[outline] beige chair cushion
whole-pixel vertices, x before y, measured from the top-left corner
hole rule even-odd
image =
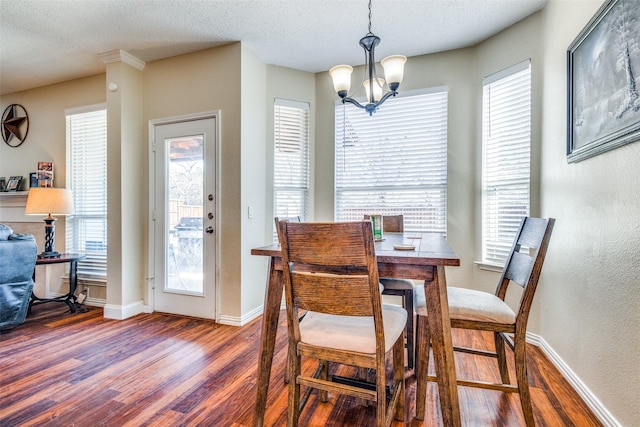
[[[317,346],[370,354],[375,354],[376,349],[374,325],[373,317],[363,317],[332,315],[314,312],[308,312],[300,323],[300,330],[301,342]],[[385,352],[390,350],[404,330],[406,324],[407,314],[406,310],[399,306],[383,304],[382,310],[385,340]]]
[[[456,287],[448,287],[447,291],[449,304],[450,318],[455,319],[492,322],[502,324],[514,324],[516,317],[512,309],[504,302],[494,295],[486,292]],[[427,316],[424,288],[421,286],[414,289],[414,306],[417,314],[423,316]]]
[[[391,290],[410,290],[414,289],[414,284],[412,280],[406,279],[384,278],[380,278],[380,282],[384,289]]]

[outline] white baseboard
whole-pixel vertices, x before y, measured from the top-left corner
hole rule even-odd
[[[95,298],[87,297],[83,302],[84,305],[90,306],[101,307],[105,307],[106,303],[106,300],[97,298]]]
[[[602,422],[605,427],[621,427],[621,425],[596,396],[591,391],[555,351],[543,338],[535,334],[527,333],[527,342],[538,346],[558,369],[564,377],[594,413],[598,419]]]
[[[104,317],[110,319],[123,320],[135,316],[135,315],[143,313],[143,301],[142,300],[123,306],[119,305],[107,304],[104,307]]]
[[[236,316],[219,315],[218,323],[226,325],[235,326],[244,326],[252,320],[259,316],[263,313],[263,306],[260,306],[248,313],[240,317]]]

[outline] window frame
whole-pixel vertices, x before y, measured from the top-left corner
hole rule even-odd
[[[65,110],[66,145],[66,160],[67,164],[66,175],[67,188],[72,191],[76,213],[66,218],[66,246],[67,250],[87,255],[85,259],[78,261],[78,284],[86,286],[96,285],[105,287],[107,280],[107,179],[107,109],[106,104],[98,104],[70,109]],[[96,150],[103,153],[97,156],[97,163],[102,165],[82,166],[82,178],[74,176],[77,172],[76,164],[79,159],[74,155],[73,140],[73,116],[98,113],[104,114],[104,121],[95,130],[104,133],[104,138],[96,137],[102,145]],[[102,222],[102,229],[94,228],[91,233],[94,236],[99,234],[101,245],[99,249],[93,252],[87,250],[87,243],[94,241],[87,238],[87,230],[76,230],[76,225],[78,221],[84,222],[88,220]],[[96,197],[95,190],[90,200],[77,189],[77,181],[88,182],[87,175],[91,175],[94,179],[89,184],[94,191],[97,185],[103,193]],[[95,206],[102,204],[102,214],[78,212],[88,205]],[[101,175],[96,175],[96,170],[102,168]],[[94,151],[90,156],[96,156]],[[85,147],[84,152],[88,155]]]
[[[299,217],[302,221],[308,217],[310,206],[310,187],[311,179],[310,162],[311,140],[311,124],[310,103],[277,98],[274,100],[273,165],[273,217]],[[277,243],[277,231],[274,226],[273,235],[273,241]],[[283,206],[277,202],[288,200]],[[298,156],[293,152],[299,149]],[[279,195],[284,195],[280,199]],[[283,121],[287,121],[286,125]]]
[[[527,59],[484,78],[482,90],[482,138],[481,177],[482,181],[481,204],[481,260],[476,262],[481,268],[494,271],[501,271],[511,248],[521,218],[530,214],[531,208],[532,99],[533,101],[531,60]],[[528,104],[523,105],[521,101],[525,90],[528,96]],[[504,91],[507,95],[497,95],[490,99],[492,89],[499,94]],[[495,129],[495,135],[489,135]],[[508,109],[500,108],[506,105]]]

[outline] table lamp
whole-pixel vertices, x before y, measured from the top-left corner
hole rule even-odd
[[[54,223],[57,219],[51,214],[62,215],[70,215],[74,213],[74,209],[72,195],[71,191],[63,188],[31,188],[28,195],[25,211],[26,215],[47,214],[48,216],[43,219],[45,223],[45,250],[37,257],[44,258],[52,258],[59,257],[61,254],[55,250],[55,228]]]

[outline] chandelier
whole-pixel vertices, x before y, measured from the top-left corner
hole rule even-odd
[[[384,70],[385,79],[377,77],[374,48],[380,43],[380,38],[371,32],[371,0],[369,0],[368,32],[359,42],[365,53],[365,79],[363,83],[366,93],[366,104],[362,104],[348,94],[351,84],[351,75],[353,68],[348,65],[338,65],[330,69],[329,73],[332,77],[334,88],[343,103],[349,102],[365,110],[371,115],[376,111],[379,106],[392,96],[396,96],[399,86],[403,79],[404,65],[407,59],[404,55],[393,55],[385,58],[380,62]]]

